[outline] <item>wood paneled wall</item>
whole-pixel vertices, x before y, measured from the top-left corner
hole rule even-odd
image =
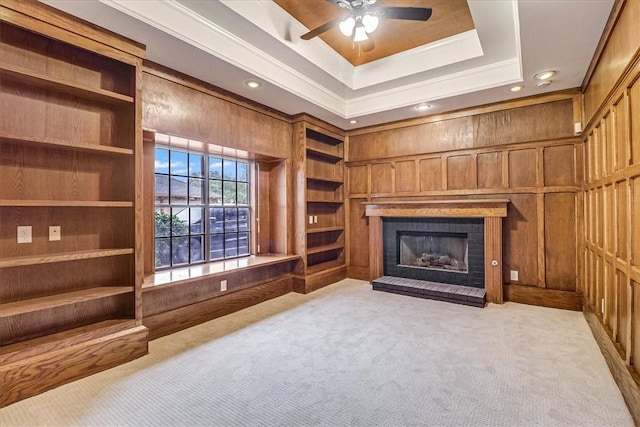
[[[611,19],[615,23],[603,47],[601,56],[595,59],[597,64],[585,90],[585,117],[588,123],[583,136],[585,144],[585,167],[584,216],[581,232],[584,236],[584,244],[581,248],[580,281],[589,310],[593,313],[591,324],[595,332],[593,317],[600,322],[617,352],[605,352],[610,366],[637,423],[640,423],[640,402],[628,386],[630,379],[628,368],[637,373],[637,367],[640,363],[640,118],[640,33],[636,24],[640,19],[640,1],[617,2],[618,14]]]
[[[289,119],[268,109],[250,104],[225,95],[221,91],[202,82],[152,64],[145,64],[143,79],[143,111],[142,124],[143,128],[226,147],[281,159],[290,158],[290,147],[292,135],[292,128]]]
[[[508,283],[511,269],[519,272],[517,284],[550,289],[575,291],[577,271],[577,215],[580,211],[583,151],[581,141],[573,135],[574,95],[567,95],[564,99],[475,114],[472,110],[468,116],[458,117],[391,129],[371,129],[369,133],[359,132],[348,139],[348,210],[349,232],[348,259],[350,276],[368,279],[368,227],[362,202],[374,200],[395,200],[461,198],[506,198],[511,200],[503,226],[504,261],[502,274]]]

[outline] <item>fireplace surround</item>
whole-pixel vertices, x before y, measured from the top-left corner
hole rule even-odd
[[[372,281],[384,275],[384,252],[383,221],[392,218],[434,219],[439,218],[476,219],[482,223],[484,234],[483,238],[484,254],[484,286],[488,302],[501,304],[503,300],[502,259],[502,218],[507,216],[507,209],[508,199],[451,199],[447,200],[427,200],[423,201],[411,200],[389,200],[365,202],[365,213],[369,221],[369,279]]]
[[[484,288],[484,224],[482,218],[408,218],[392,217],[383,219],[383,239],[384,275],[451,284]]]

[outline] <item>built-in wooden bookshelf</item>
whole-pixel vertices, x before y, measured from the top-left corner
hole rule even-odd
[[[346,273],[344,243],[344,136],[333,130],[308,121],[301,121],[295,124],[296,176],[298,176],[296,191],[296,227],[305,232],[296,232],[296,250],[303,258],[302,267],[297,278],[296,291],[309,292],[345,277]]]
[[[136,209],[141,192],[135,176],[139,173],[141,134],[139,130],[140,102],[137,91],[141,58],[125,54],[129,46],[124,40],[118,47],[78,36],[88,25],[36,2],[8,0],[0,6],[0,111],[0,224],[0,360],[9,358],[13,364],[0,366],[0,382],[4,385],[0,407],[64,383],[140,356],[147,352],[146,331],[141,322],[140,217]],[[78,24],[74,34],[52,24],[41,25],[44,16]],[[31,242],[18,243],[18,228],[31,227]],[[46,376],[41,375],[43,355],[55,351],[50,358]],[[52,239],[50,227],[60,227],[60,234]],[[31,31],[32,26],[40,28],[38,33]]]

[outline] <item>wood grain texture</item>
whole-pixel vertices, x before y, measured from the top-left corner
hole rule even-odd
[[[416,162],[412,160],[404,161],[395,162],[395,166],[394,170],[395,174],[394,180],[395,184],[395,192],[399,193],[404,192],[411,193],[415,193],[417,189],[416,186]]]
[[[23,399],[33,396],[67,383],[130,361],[147,354],[148,350],[148,331],[146,327],[138,326],[117,332],[96,337],[90,340],[23,359],[0,365],[0,384],[2,384],[2,393],[0,393],[0,407],[4,407]]]
[[[443,176],[441,167],[442,163],[441,158],[431,158],[427,159],[423,159],[419,161],[420,191],[441,190],[442,186]]]
[[[544,212],[544,221],[545,225],[544,232],[545,250],[546,254],[545,258],[546,264],[545,268],[546,288],[572,291],[576,291],[576,240],[577,231],[575,226],[554,218],[576,218],[576,206],[575,193],[554,193],[545,195]]]
[[[391,6],[430,7],[433,11],[432,16],[427,23],[417,21],[383,20],[377,30],[371,36],[375,41],[376,46],[372,51],[366,52],[354,47],[351,39],[343,36],[336,28],[330,30],[319,36],[332,48],[353,65],[357,66],[423,45],[456,35],[474,29],[474,25],[467,2],[460,0],[380,0],[375,6]],[[304,25],[311,30],[343,15],[343,10],[336,5],[320,0],[308,0],[303,2],[292,0],[274,0],[278,5]]]
[[[143,78],[142,96],[143,110],[142,124],[144,128],[153,129],[159,132],[176,135],[195,140],[209,142],[226,147],[240,149],[277,158],[289,158],[292,127],[288,122],[217,97],[215,92],[200,90],[198,86],[191,88],[145,71]],[[202,89],[207,88],[203,82]]]
[[[532,149],[528,149],[524,150],[514,150],[509,153],[509,174],[510,178],[509,185],[511,187],[535,187],[537,184],[537,177],[536,150]]]
[[[503,288],[502,267],[501,265],[503,257],[502,248],[502,217],[488,217],[484,219],[484,239],[485,261],[484,265],[485,273],[485,285],[487,302],[499,304],[503,304]],[[495,260],[499,263],[495,266],[491,263]]]
[[[623,76],[626,68],[633,60],[637,52],[637,47],[640,42],[640,37],[637,31],[637,23],[640,19],[640,4],[635,1],[624,1],[621,9],[617,9],[615,14],[610,17],[611,22],[615,23],[599,57],[593,59],[597,64],[587,86],[583,88],[584,96],[585,116],[587,123],[591,122],[598,110],[614,87],[619,78]]]
[[[369,263],[368,246],[369,248],[368,220],[365,214],[365,207],[363,204],[367,199],[349,199],[349,218],[348,222],[350,227],[347,239],[347,246],[349,253],[349,266],[368,267]]]
[[[393,163],[380,163],[371,165],[371,189],[372,193],[391,193],[394,189],[394,176],[395,172]]]
[[[149,336],[151,340],[173,333],[240,310],[270,299],[276,298],[292,291],[292,277],[288,277],[262,283],[247,289],[223,295],[217,298],[208,299],[199,302],[150,315],[144,317],[143,323],[149,330]]]
[[[548,147],[544,149],[544,158],[543,162],[544,174],[544,185],[548,187],[552,186],[573,185],[577,184],[576,178],[575,163],[574,159],[576,147],[573,145],[560,146]]]
[[[576,311],[582,311],[582,293],[576,292],[548,289],[541,288],[530,286],[525,286],[505,283],[503,288],[504,296],[504,301],[508,301],[532,305]]]
[[[350,162],[403,156],[420,155],[457,150],[573,137],[573,103],[571,99],[529,105],[518,108],[511,108],[479,114],[459,117],[460,113],[444,114],[436,121],[411,125],[412,121],[402,122],[380,129],[376,127],[360,130],[355,134],[349,134],[350,145],[348,157]],[[402,144],[389,142],[402,140]]]
[[[506,281],[510,282],[510,270],[519,271],[519,279],[518,284],[536,286],[538,282],[537,233],[537,219],[536,196],[528,194],[509,194],[510,202],[504,224],[504,249],[503,274]]]
[[[477,156],[477,176],[478,188],[499,188],[502,186],[503,170],[503,157],[501,152],[491,152],[487,153],[479,153]]]
[[[629,366],[620,358],[618,350],[611,340],[598,317],[587,305],[585,308],[584,315],[612,374],[622,394],[636,424],[640,424],[640,386],[630,370]]]
[[[144,318],[208,300],[261,285],[261,284],[290,276],[298,260],[296,259],[286,259],[280,262],[258,265],[249,269],[239,269],[221,272],[191,279],[173,282],[157,286],[143,287],[143,314]],[[228,280],[227,291],[220,292],[220,280]]]
[[[469,189],[476,188],[476,178],[475,167],[476,163],[472,156],[465,155],[463,156],[452,156],[447,158],[447,189],[450,190]]]

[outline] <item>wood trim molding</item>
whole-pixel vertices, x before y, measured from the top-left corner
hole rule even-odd
[[[531,305],[577,311],[582,311],[582,293],[578,292],[559,290],[529,286],[510,284],[505,283],[503,286],[504,300],[507,301]]]
[[[622,394],[636,425],[640,425],[640,386],[638,380],[629,367],[621,357],[618,350],[602,325],[601,321],[588,304],[585,304],[584,315],[587,322],[611,372]]]

